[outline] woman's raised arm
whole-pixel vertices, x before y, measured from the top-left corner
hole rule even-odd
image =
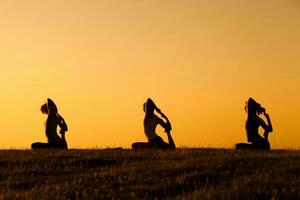
[[[57,114],[58,120],[58,124],[61,129],[61,131],[66,132],[68,131],[68,127],[64,119],[61,115]]]
[[[58,111],[56,104],[55,105],[54,101],[52,101],[49,97],[47,100],[48,110],[49,108],[49,113],[57,113]]]

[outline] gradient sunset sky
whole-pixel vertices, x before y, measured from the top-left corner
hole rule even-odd
[[[54,100],[70,127],[66,135],[70,148],[112,147],[118,146],[129,147],[134,141],[146,141],[143,131],[143,114],[142,107],[147,97],[151,97],[170,119],[173,125],[173,136],[178,146],[195,147],[233,147],[235,143],[246,141],[245,126],[246,115],[244,108],[245,101],[251,96],[265,106],[273,122],[274,132],[269,136],[273,148],[300,148],[300,2],[296,0],[56,0],[0,0],[0,121],[1,125],[0,138],[0,148],[30,148],[31,142],[46,141],[44,122],[47,118],[38,110],[48,96]],[[166,136],[161,128],[157,131],[165,140]]]

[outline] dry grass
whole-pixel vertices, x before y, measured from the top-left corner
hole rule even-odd
[[[300,199],[300,151],[273,151],[269,152],[239,151],[224,149],[180,149],[175,151],[143,151],[121,150],[79,150],[57,151],[22,151],[18,150],[0,151],[0,199]]]

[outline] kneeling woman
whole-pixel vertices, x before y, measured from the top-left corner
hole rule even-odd
[[[67,143],[65,139],[65,132],[69,130],[68,129],[67,125],[62,117],[58,114],[58,110],[55,104],[52,100],[48,98],[47,103],[41,106],[41,112],[48,115],[46,122],[46,136],[48,140],[48,143],[44,143],[38,142],[31,145],[32,149],[47,149],[51,148],[60,149],[67,149]],[[57,133],[57,127],[58,126],[62,129],[60,130],[61,138]]]
[[[270,150],[270,144],[268,140],[268,136],[273,130],[271,121],[269,116],[266,112],[266,109],[264,108],[252,98],[249,98],[245,108],[248,114],[248,117],[246,123],[246,129],[248,141],[251,144],[244,143],[240,143],[236,145],[236,149],[255,149],[266,150]],[[260,136],[258,131],[260,126],[264,129],[264,137]],[[262,114],[266,117],[267,123],[262,119],[258,116]]]
[[[145,104],[144,105],[145,118],[144,119],[144,131],[146,136],[148,140],[148,142],[141,142],[133,143],[132,146],[133,149],[175,149],[176,147],[170,132],[171,132],[172,129],[170,121],[168,119],[155,104],[150,98],[149,98]],[[156,130],[157,125],[161,125],[165,130],[166,134],[167,134],[169,143],[164,142],[162,138],[156,134],[155,130]],[[160,114],[163,119],[159,118],[154,112],[156,109],[156,112]]]

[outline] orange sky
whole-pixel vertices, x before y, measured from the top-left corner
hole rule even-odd
[[[178,146],[201,147],[232,147],[237,142],[246,141],[244,126],[246,115],[243,109],[245,102],[250,95],[255,98],[269,111],[274,127],[274,132],[269,137],[274,148],[299,148],[300,132],[298,127],[300,106],[300,3],[296,0],[151,0],[42,0],[0,0],[0,92],[0,120],[2,127],[0,138],[0,148],[29,148],[31,143],[37,141],[45,141],[44,124],[46,117],[39,112],[40,105],[49,97],[53,98],[69,125],[70,130],[66,135],[71,148],[111,147],[116,146],[129,147],[133,141],[146,141],[143,131],[143,118],[142,105],[147,97],[152,97],[173,123],[173,136]],[[162,129],[158,129],[159,134],[165,138]]]

